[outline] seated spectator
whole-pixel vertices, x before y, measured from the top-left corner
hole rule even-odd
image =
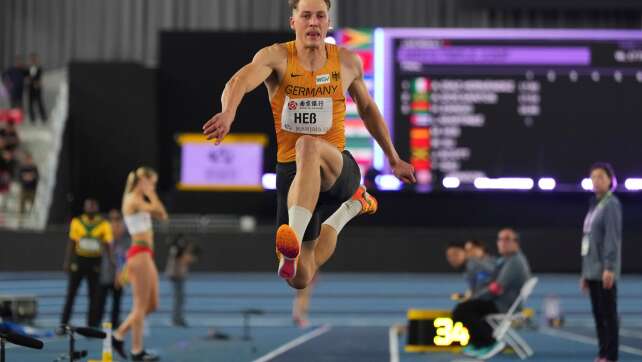
[[[14,123],[12,122],[7,122],[4,129],[3,136],[5,143],[5,148],[11,151],[15,151],[19,147],[20,143],[20,139]]]
[[[465,241],[464,248],[468,257],[474,257],[480,259],[493,258],[488,252],[487,247],[485,243],[479,240],[473,239]]]
[[[492,273],[495,267],[493,258],[486,255],[479,256],[470,254],[461,245],[455,244],[450,244],[447,248],[446,254],[448,262],[455,270],[462,271],[465,279],[468,285],[468,290],[464,293],[454,293],[450,298],[454,300],[465,300],[482,289],[487,286],[490,281]]]
[[[490,314],[506,312],[517,298],[523,285],[531,276],[529,264],[526,258],[520,250],[519,235],[515,230],[509,228],[501,229],[498,235],[497,245],[500,257],[497,261],[491,284],[474,293],[470,299],[457,305],[453,313],[453,319],[460,321],[468,328],[470,336],[470,344],[464,351],[466,355],[482,359],[487,359],[500,352],[505,346],[504,342],[494,340],[492,328],[486,323],[485,317]]]
[[[447,246],[446,251],[446,258],[450,266],[457,271],[463,271],[465,267],[466,259],[466,254],[464,249],[460,244],[452,243]]]
[[[10,180],[13,179],[16,169],[17,163],[15,157],[15,152],[7,147],[0,150],[0,169],[4,169],[9,175]]]
[[[26,206],[29,205],[29,212],[32,209],[35,198],[39,177],[38,169],[34,163],[33,158],[30,154],[26,153],[23,161],[19,169],[18,174],[19,181],[21,185],[20,206],[20,213],[24,214],[26,210]]]
[[[4,139],[0,138],[0,210],[5,211],[6,209],[7,195],[10,189],[13,174],[15,167],[15,162],[13,159],[13,154],[10,150],[6,149]]]
[[[469,239],[464,245],[464,249],[466,253],[467,260],[472,264],[471,269],[475,270],[470,276],[472,279],[468,281],[471,285],[471,291],[475,293],[488,285],[492,280],[494,269],[495,271],[496,258],[488,253],[486,245],[481,241],[474,239]]]

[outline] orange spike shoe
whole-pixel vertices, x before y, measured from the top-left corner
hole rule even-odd
[[[356,200],[360,202],[361,206],[361,211],[358,215],[369,214],[375,214],[378,208],[378,203],[376,199],[371,195],[366,190],[365,186],[361,185],[354,194],[351,198],[351,200]]]
[[[279,277],[286,279],[291,279],[295,277],[296,273],[298,257],[300,252],[301,245],[293,229],[288,224],[283,224],[278,228],[276,235],[276,245],[277,255],[279,258],[279,262],[278,273]]]

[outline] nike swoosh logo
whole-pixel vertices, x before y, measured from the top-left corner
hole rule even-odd
[[[291,77],[298,77],[304,75],[302,74],[297,74],[291,73]]]

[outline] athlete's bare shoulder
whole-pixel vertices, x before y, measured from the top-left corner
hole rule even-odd
[[[258,63],[270,68],[272,71],[271,75],[264,81],[267,87],[270,99],[273,97],[287,68],[287,62],[288,54],[287,45],[277,43],[263,48],[254,56],[253,63]]]
[[[360,57],[350,50],[343,47],[339,47],[339,57],[341,65],[341,76],[343,83],[344,90],[348,90],[352,86],[355,81],[363,78],[363,67],[362,62]]]
[[[257,52],[253,58],[252,62],[267,66],[273,69],[275,69],[284,64],[287,64],[287,55],[288,53],[285,44],[276,43],[272,45],[264,47]]]
[[[360,57],[350,50],[344,47],[338,47],[339,51],[339,57],[342,67],[349,71],[354,75],[358,75],[362,73],[362,62]]]

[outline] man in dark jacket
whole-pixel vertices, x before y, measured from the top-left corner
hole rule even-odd
[[[492,280],[488,285],[477,292],[467,301],[458,304],[453,313],[453,319],[462,322],[468,328],[470,335],[470,344],[465,353],[481,359],[487,359],[500,352],[505,347],[505,343],[494,339],[492,335],[492,328],[484,321],[487,315],[506,312],[518,297],[522,287],[531,276],[529,264],[526,258],[520,249],[519,236],[515,230],[508,228],[503,228],[498,234],[497,246],[500,257],[497,261]]]
[[[35,108],[37,105],[41,120],[46,123],[47,116],[42,97],[42,92],[43,88],[42,86],[43,70],[37,54],[33,53],[30,56],[30,65],[28,70],[29,88],[29,99],[28,97],[29,105],[29,112],[31,121],[35,123],[36,119]]]
[[[22,58],[18,56],[16,56],[14,65],[8,68],[2,75],[3,82],[9,94],[11,107],[22,109],[23,103],[24,82],[27,75],[27,71]]]

